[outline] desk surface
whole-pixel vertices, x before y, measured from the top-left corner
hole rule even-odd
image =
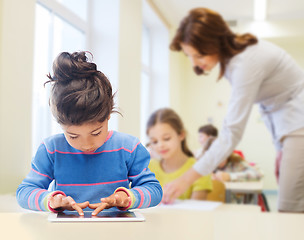
[[[226,191],[227,190],[228,190],[232,192],[252,193],[258,193],[262,192],[263,188],[263,181],[253,181],[251,182],[225,182]]]
[[[122,240],[135,239],[157,240],[168,239],[180,240],[193,239],[204,239],[229,240],[242,239],[245,235],[247,240],[267,240],[271,239],[282,240],[291,239],[295,240],[299,239],[303,239],[304,233],[303,223],[304,221],[304,214],[263,213],[256,210],[256,206],[249,206],[224,204],[214,211],[203,211],[164,209],[156,207],[149,209],[139,210],[146,218],[146,222],[120,222],[78,223],[52,223],[47,221],[48,213],[28,212],[22,212],[0,213],[1,236],[5,239],[40,240],[52,240],[71,239],[75,240],[92,239],[109,239],[114,240],[118,239]]]

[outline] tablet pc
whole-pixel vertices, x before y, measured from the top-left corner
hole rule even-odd
[[[94,216],[91,215],[93,211],[84,211],[84,216],[80,216],[77,211],[63,211],[65,212],[55,213],[50,213],[48,219],[49,221],[54,222],[136,222],[145,221],[144,217],[141,213],[137,212],[125,211],[101,211],[98,215]]]

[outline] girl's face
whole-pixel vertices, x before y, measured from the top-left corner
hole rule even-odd
[[[176,153],[182,151],[181,143],[184,139],[184,134],[178,134],[169,124],[165,123],[158,123],[149,129],[148,134],[152,148],[156,153],[158,155],[163,159],[167,159],[174,156]]]
[[[61,125],[62,128],[66,139],[71,146],[77,149],[86,153],[92,153],[96,151],[99,147],[103,145],[107,138],[108,134],[108,119],[103,122],[86,123],[81,125]]]
[[[203,146],[204,146],[207,141],[209,137],[210,136],[205,133],[201,132],[199,132],[198,136],[198,140],[202,147]]]
[[[198,67],[206,72],[210,71],[216,66],[219,61],[219,58],[217,54],[209,55],[202,55],[194,48],[190,45],[185,44],[181,44],[181,47],[186,56],[190,59],[191,62],[193,67]]]

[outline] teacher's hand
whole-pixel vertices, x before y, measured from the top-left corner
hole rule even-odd
[[[166,204],[170,204],[174,202],[174,200],[184,193],[197,179],[201,177],[202,176],[198,173],[192,168],[191,169],[187,171],[184,175],[177,179],[169,183],[164,186],[163,191],[164,192],[162,202]]]

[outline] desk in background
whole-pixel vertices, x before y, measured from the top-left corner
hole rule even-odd
[[[253,202],[254,204],[258,204],[258,195],[262,193],[263,189],[263,181],[254,181],[250,182],[225,182],[226,194],[226,203],[230,203],[231,201],[231,195],[232,193],[237,194],[247,194],[245,195],[252,194],[253,196]]]

